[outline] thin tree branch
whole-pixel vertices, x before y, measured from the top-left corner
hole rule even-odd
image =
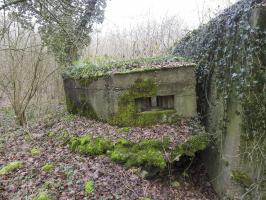
[[[17,1],[10,2],[5,4],[0,7],[0,10],[6,9],[7,8],[13,5],[14,5],[28,1],[26,0],[15,0]]]

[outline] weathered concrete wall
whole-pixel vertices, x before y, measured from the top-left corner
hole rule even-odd
[[[92,110],[93,114],[92,117],[97,114],[97,118],[106,121],[118,112],[119,108],[119,103],[120,97],[126,93],[130,87],[140,80],[152,80],[157,88],[157,92],[156,96],[163,96],[174,95],[174,109],[176,114],[182,117],[192,117],[197,115],[196,106],[196,96],[195,87],[196,83],[194,70],[195,66],[185,66],[170,68],[165,68],[151,71],[147,71],[126,73],[119,73],[108,76],[101,77],[91,82],[84,80],[64,79],[64,85],[69,111],[76,113],[79,107],[82,113],[82,104],[87,104]],[[73,110],[73,105],[77,108]]]
[[[215,145],[208,148],[204,155],[205,162],[212,184],[217,192],[221,197],[226,197],[236,199],[241,195],[243,191],[239,184],[235,183],[232,179],[231,174],[232,170],[239,169],[240,165],[240,151],[239,153],[241,130],[241,117],[236,113],[240,111],[240,102],[235,101],[236,98],[234,96],[230,96],[230,102],[228,105],[227,113],[224,113],[224,104],[223,99],[218,97],[216,88],[215,83],[215,77],[213,77],[212,84],[208,98],[210,102],[210,106],[207,112],[209,116],[207,119],[206,130],[210,133],[214,135],[217,140]],[[226,124],[226,133],[224,133],[223,128],[224,124],[221,123],[225,117],[229,120]]]
[[[220,138],[218,145],[210,148],[206,151],[204,156],[212,184],[221,197],[226,197],[234,199],[261,199],[266,196],[266,191],[260,191],[254,196],[250,195],[243,196],[247,191],[232,179],[232,171],[238,169],[245,172],[254,180],[257,178],[255,173],[256,171],[255,166],[250,163],[242,163],[240,158],[241,150],[241,135],[243,134],[242,125],[243,122],[241,116],[236,113],[241,113],[241,102],[237,101],[233,94],[229,98],[227,113],[224,113],[224,106],[223,99],[219,98],[216,92],[217,90],[215,83],[215,77],[212,77],[211,88],[208,97],[210,104],[208,110],[207,127],[206,125],[207,131],[215,135],[215,137]],[[250,20],[251,26],[260,28],[266,30],[266,6],[261,5],[254,8]],[[223,124],[220,123],[225,114],[228,120],[226,132],[224,135],[222,132]],[[263,65],[266,66],[266,58],[261,58],[260,60]]]
[[[245,187],[235,181],[232,175],[233,170],[238,170],[248,175],[254,185],[258,183],[258,178],[266,180],[266,172],[260,173],[255,164],[257,158],[254,158],[254,163],[242,160],[245,147],[242,136],[246,135],[243,129],[243,116],[239,115],[243,109],[241,106],[242,102],[235,95],[236,86],[230,85],[230,94],[225,100],[223,95],[216,94],[218,86],[216,84],[222,78],[227,79],[223,76],[215,77],[222,74],[216,69],[223,70],[222,67],[216,67],[220,56],[225,56],[222,52],[215,54],[215,52],[219,52],[218,45],[225,38],[229,40],[220,47],[223,51],[227,45],[230,50],[230,39],[226,38],[226,33],[234,33],[234,29],[240,31],[236,28],[241,23],[241,11],[248,12],[249,20],[244,23],[248,22],[252,28],[257,27],[252,31],[261,30],[266,31],[266,2],[258,0],[244,0],[239,2],[223,13],[218,17],[205,26],[201,27],[179,43],[174,51],[175,54],[194,59],[195,62],[199,62],[204,59],[204,63],[200,67],[198,71],[198,98],[203,101],[199,101],[198,108],[202,108],[202,116],[205,117],[206,128],[209,133],[212,134],[215,141],[211,147],[205,152],[204,159],[210,176],[210,180],[215,189],[222,199],[251,199],[266,200],[266,188]],[[253,59],[254,65],[266,69],[266,63],[265,50],[259,49],[255,59]],[[237,66],[245,68],[242,61],[246,58],[239,58],[237,54],[231,58],[230,62]],[[202,68],[209,70],[208,77],[203,76]],[[221,64],[225,71],[230,67],[228,63],[224,66],[222,61]],[[245,10],[246,5],[251,5],[251,10]],[[236,39],[240,33],[236,31]],[[204,81],[210,83],[206,86]],[[259,57],[259,63],[254,63],[258,61],[257,56]],[[236,26],[228,26],[230,23]],[[255,38],[247,38],[251,41]],[[205,77],[203,82],[202,82],[202,77]],[[247,192],[247,188],[252,190]],[[261,109],[265,108],[264,104]],[[202,90],[205,93],[202,95]],[[251,107],[250,112],[253,112]],[[238,43],[233,45],[239,45]]]

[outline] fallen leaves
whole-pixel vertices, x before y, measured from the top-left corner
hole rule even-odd
[[[205,200],[209,199],[213,200],[217,198],[211,187],[207,181],[207,175],[202,165],[192,168],[188,173],[190,177],[187,178],[180,176],[177,171],[171,171],[172,175],[162,174],[158,178],[150,180],[144,179],[136,173],[139,169],[127,169],[120,165],[114,163],[108,158],[104,156],[94,157],[88,157],[70,152],[68,147],[62,144],[62,141],[55,139],[54,135],[64,131],[78,135],[90,134],[94,136],[105,136],[112,140],[123,137],[136,142],[146,138],[160,138],[165,136],[169,136],[172,143],[180,143],[186,140],[190,133],[189,128],[184,120],[179,126],[171,125],[160,125],[144,128],[131,128],[117,131],[118,127],[113,127],[103,123],[79,117],[72,118],[68,121],[64,117],[59,119],[53,119],[52,126],[47,127],[44,122],[27,127],[27,130],[18,130],[4,135],[3,151],[0,158],[0,167],[14,161],[23,161],[23,167],[8,174],[0,175],[0,199],[23,199],[35,197],[44,193],[55,199],[63,200],[80,199],[114,199],[129,200],[149,199],[156,200],[183,199],[181,200],[192,199]],[[86,193],[85,186],[88,180],[93,182],[93,191],[90,193]],[[48,163],[52,164],[54,169],[45,174],[41,168]],[[39,152],[37,155],[31,156],[31,150],[36,147]]]

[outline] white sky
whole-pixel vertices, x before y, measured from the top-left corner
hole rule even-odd
[[[115,27],[122,28],[126,28],[142,22],[148,15],[152,19],[161,20],[159,19],[165,16],[179,16],[190,29],[199,26],[199,12],[202,18],[202,13],[207,13],[208,9],[212,12],[223,9],[229,5],[236,2],[238,0],[108,0],[105,15],[105,21],[103,24],[103,28],[107,30]]]

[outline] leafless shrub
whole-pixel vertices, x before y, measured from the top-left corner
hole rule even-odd
[[[24,125],[26,122],[26,111],[29,105],[40,90],[40,89],[44,90],[47,79],[51,77],[57,69],[51,56],[47,52],[46,48],[43,46],[39,36],[32,31],[23,29],[19,24],[14,21],[12,21],[11,25],[5,32],[0,42],[0,89],[8,98],[16,116],[16,120],[19,125]],[[47,67],[52,66],[54,67]]]
[[[126,29],[115,28],[106,32],[101,32],[100,30],[96,30],[93,35],[92,42],[89,48],[85,53],[93,56],[106,55],[110,56],[117,57],[133,58],[143,56],[155,56],[164,54],[168,52],[175,42],[183,36],[186,31],[185,30],[184,25],[180,18],[176,16],[167,16],[160,20],[160,21],[152,19],[148,16],[146,21],[142,23]]]

